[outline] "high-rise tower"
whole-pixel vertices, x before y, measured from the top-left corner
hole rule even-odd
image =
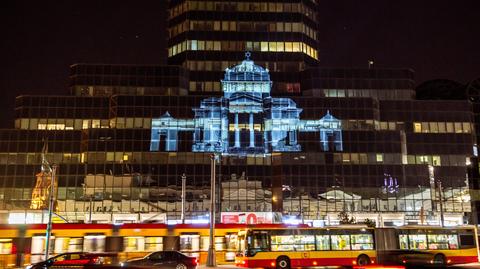
[[[169,5],[168,28],[169,35],[168,48],[168,64],[181,65],[190,70],[190,92],[221,92],[221,87],[219,79],[227,67],[235,65],[243,56],[245,51],[251,51],[253,60],[260,65],[267,68],[275,82],[272,89],[272,94],[300,93],[299,72],[308,66],[314,66],[318,63],[317,40],[317,0],[226,1],[184,0],[170,0]]]

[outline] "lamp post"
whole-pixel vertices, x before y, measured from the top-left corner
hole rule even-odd
[[[185,210],[186,192],[186,177],[185,173],[183,173],[181,178],[182,182],[181,199],[181,221],[183,225],[185,222]]]
[[[46,233],[45,254],[45,259],[46,261],[49,257],[49,252],[51,235],[52,225],[52,219],[54,203],[55,177],[57,166],[56,164],[53,164],[51,168],[51,174],[50,172],[51,180],[50,184],[49,202],[48,219]]]
[[[440,214],[440,218],[441,224],[440,222],[441,227],[444,227],[444,220],[443,203],[443,193],[442,184],[441,180],[437,180],[437,183],[439,191],[439,196]]]
[[[438,199],[439,197],[440,217],[440,226],[443,227],[444,225],[444,221],[443,202],[443,198],[442,191],[443,193],[442,184],[440,180],[435,180],[434,169],[433,165],[428,165],[429,175],[430,184],[431,188],[432,210],[433,212],[433,204],[436,197],[436,190],[438,185],[438,190],[439,194]]]
[[[89,194],[87,197],[87,185],[85,183],[81,184],[83,185],[84,193],[84,202],[88,196],[89,202],[89,216],[88,223],[92,223],[92,203],[93,195]]]
[[[215,168],[216,156],[217,155],[214,154],[210,155],[211,167],[211,183],[210,206],[210,227],[209,246],[208,251],[207,262],[206,266],[209,267],[215,267],[216,265],[215,247],[214,243],[215,223],[215,181],[216,175]]]

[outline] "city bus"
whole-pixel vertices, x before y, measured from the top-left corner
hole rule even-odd
[[[293,228],[252,228],[238,232],[238,252],[235,262],[237,266],[254,268],[259,267],[284,269],[294,267],[329,266],[341,266],[364,265],[384,262],[386,253],[392,250],[398,250],[415,255],[428,252],[432,258],[427,262],[438,265],[456,264],[478,262],[478,247],[476,242],[477,234],[475,226],[466,226],[447,228],[424,226],[409,226],[390,228],[370,228],[354,225],[323,228],[305,228],[299,227]]]
[[[376,259],[376,253],[374,241],[374,237],[375,229],[364,226],[338,226],[340,227],[320,228],[272,228],[268,229],[256,228],[247,229],[238,233],[238,253],[235,262],[237,266],[253,268],[261,267],[264,268],[278,268],[282,269],[294,267],[329,266],[341,266],[364,265],[375,263]]]
[[[477,229],[473,226],[469,226],[447,227],[443,228],[436,226],[404,226],[396,229],[396,240],[398,240],[398,245],[399,249],[421,250],[433,253],[436,264],[456,264],[478,262]]]

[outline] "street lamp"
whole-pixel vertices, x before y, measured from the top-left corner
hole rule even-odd
[[[53,164],[50,168],[50,166],[47,161],[45,163],[46,168],[44,172],[46,171],[50,172],[51,180],[50,185],[49,202],[48,219],[46,233],[46,237],[45,256],[45,260],[48,260],[49,256],[50,241],[51,237],[52,223],[52,219],[54,203],[55,180],[55,176],[57,168],[57,164]]]
[[[210,210],[210,227],[209,246],[208,251],[207,262],[206,267],[215,267],[216,265],[215,247],[214,243],[215,223],[215,182],[216,174],[215,169],[217,156],[214,154],[210,155],[211,173],[211,177]]]
[[[181,193],[181,221],[183,225],[185,222],[185,211],[186,193],[186,177],[185,173],[183,173],[181,179],[182,188]]]
[[[444,225],[443,201],[443,197],[442,192],[443,192],[441,180],[435,180],[434,169],[433,165],[428,165],[429,176],[431,191],[432,206],[432,210],[433,212],[433,207],[434,201],[436,197],[436,189],[438,185],[439,196],[440,218],[440,226],[443,227]]]
[[[90,194],[87,196],[87,185],[84,183],[82,183],[84,192],[84,202],[88,196],[89,202],[89,216],[88,223],[92,223],[92,200],[93,196],[94,195]]]

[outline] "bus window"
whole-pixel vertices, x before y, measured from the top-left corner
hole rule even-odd
[[[316,235],[316,250],[330,250],[330,239],[329,235]]]
[[[426,234],[410,234],[409,237],[409,249],[427,249],[427,245]]]
[[[373,248],[373,235],[371,234],[355,234],[351,235],[351,242],[352,250],[372,250]]]
[[[332,250],[350,250],[350,236],[348,235],[331,235],[331,244]]]
[[[315,236],[313,235],[309,235],[303,234],[305,235],[296,235],[294,241],[295,239],[295,243],[294,248],[296,251],[310,251],[315,250]]]
[[[272,235],[271,238],[271,243],[272,251],[293,251],[294,249],[294,236],[292,235]]]
[[[431,234],[429,235],[428,236],[428,249],[458,249],[458,240],[456,235],[448,234]]]
[[[460,244],[462,249],[468,248],[475,247],[475,240],[473,234],[460,234]]]
[[[399,241],[400,249],[408,249],[408,235],[404,234],[400,234],[399,237]]]

